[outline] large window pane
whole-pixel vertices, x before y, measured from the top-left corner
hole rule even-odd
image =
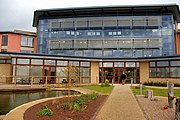
[[[31,72],[30,76],[34,76],[34,82],[37,83],[38,83],[41,78],[42,80],[42,73],[43,67],[41,66],[31,66],[31,70],[30,74]]]
[[[155,67],[155,62],[150,62],[150,67]]]
[[[90,73],[89,68],[80,68],[80,76],[85,77],[89,77],[90,76],[89,73]]]
[[[158,61],[157,64],[157,66],[169,66],[169,62],[167,61]]]
[[[89,67],[90,66],[90,62],[81,62],[81,66],[88,66]]]
[[[150,77],[156,77],[156,68],[150,68]]]
[[[113,62],[103,62],[103,67],[113,67]]]
[[[170,77],[180,77],[180,67],[171,67],[170,70]]]
[[[77,48],[87,48],[87,40],[76,40],[74,44],[74,47]]]
[[[102,40],[89,40],[88,47],[91,48],[102,48]]]
[[[67,61],[57,61],[57,65],[60,66],[66,66],[67,65]]]
[[[135,62],[126,62],[126,67],[135,67]]]
[[[46,65],[56,65],[56,61],[54,60],[45,60],[44,63]]]
[[[37,59],[31,59],[31,64],[34,65],[43,65],[43,60]]]
[[[21,39],[21,46],[30,47],[34,47],[34,38],[32,37],[26,36],[22,36]]]
[[[94,56],[97,57],[101,57],[102,55],[102,50],[94,50]]]
[[[16,70],[16,76],[27,77],[29,77],[29,66],[17,66],[16,68],[17,72]]]
[[[120,39],[119,42],[119,47],[122,48],[131,48],[132,46],[132,40],[130,39]]]
[[[117,67],[124,67],[124,62],[114,62],[114,66]]]
[[[79,66],[79,61],[69,61],[69,65],[72,66]]]
[[[7,44],[8,46],[8,35],[2,35],[2,45],[6,46]]]
[[[81,78],[81,83],[89,83],[89,78]]]
[[[169,77],[169,68],[157,68],[157,77]]]
[[[124,57],[132,57],[132,50],[124,50]]]
[[[30,60],[28,59],[22,59],[18,58],[17,60],[17,64],[29,64]]]
[[[170,66],[180,66],[180,61],[170,61]]]

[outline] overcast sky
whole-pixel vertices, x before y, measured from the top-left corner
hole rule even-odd
[[[58,8],[75,7],[95,6],[99,6],[118,5],[134,5],[153,4],[175,4],[180,5],[180,0],[87,0],[89,1],[85,0],[0,0],[0,31],[5,31],[17,29],[30,31],[34,31],[37,30],[33,27],[32,26],[33,18],[33,14],[35,10],[40,9]]]

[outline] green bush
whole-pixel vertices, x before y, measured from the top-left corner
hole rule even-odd
[[[143,85],[152,86],[156,86],[167,87],[167,83],[165,82],[154,82],[150,81],[152,82],[144,82]],[[174,87],[180,87],[180,84],[174,83]]]
[[[39,110],[37,114],[39,115],[48,116],[52,116],[53,115],[53,111],[46,106],[48,105],[45,105],[43,109]]]
[[[66,104],[61,107],[65,110],[71,110],[80,111],[78,110],[84,111],[85,108],[83,107],[82,106],[86,104],[88,101],[94,100],[100,95],[97,93],[94,93],[90,94],[84,94],[82,95],[78,98],[71,102],[64,103]]]
[[[105,80],[105,86],[108,87],[110,86],[109,80]]]
[[[101,87],[105,87],[105,83],[101,83]]]
[[[103,83],[101,83],[101,87],[109,87],[110,85],[109,80],[105,80],[105,82]]]

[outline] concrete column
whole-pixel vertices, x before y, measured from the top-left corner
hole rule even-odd
[[[91,83],[96,84],[100,83],[99,82],[99,62],[91,62]]]

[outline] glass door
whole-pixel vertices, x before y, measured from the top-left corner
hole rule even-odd
[[[53,85],[56,81],[56,73],[55,69],[56,71],[55,67],[51,66],[45,66],[44,69],[44,76],[47,77],[48,81],[48,83],[53,83]]]
[[[120,83],[121,81],[121,75],[124,74],[124,68],[114,68],[114,78],[115,82],[114,80],[115,83]]]

